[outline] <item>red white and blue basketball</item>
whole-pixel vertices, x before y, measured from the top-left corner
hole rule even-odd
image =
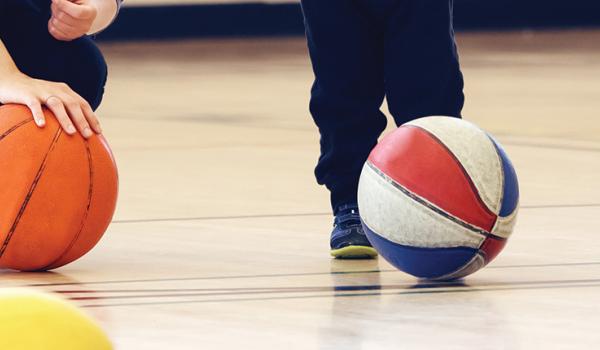
[[[421,278],[445,280],[461,278],[478,270],[495,258],[503,248],[515,225],[519,200],[518,180],[512,163],[499,143],[487,133],[472,123],[456,118],[438,116],[421,118],[403,125],[382,139],[371,153],[362,171],[358,193],[358,202],[364,228],[370,242],[385,259],[400,270]]]

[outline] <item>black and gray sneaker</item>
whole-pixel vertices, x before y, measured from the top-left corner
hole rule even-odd
[[[330,244],[331,248],[331,255],[336,258],[357,259],[367,259],[376,257],[377,253],[368,240],[366,236],[361,223],[357,204],[350,204],[344,205],[338,208],[334,221],[334,227],[331,236]]]

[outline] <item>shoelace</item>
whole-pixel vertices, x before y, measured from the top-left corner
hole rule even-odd
[[[360,216],[357,208],[349,208],[345,210],[341,210],[342,213],[336,216],[334,222],[334,227],[339,227],[343,229],[355,226],[361,225]]]

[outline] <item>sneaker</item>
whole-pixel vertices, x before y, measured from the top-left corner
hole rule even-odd
[[[347,259],[367,259],[376,257],[377,253],[368,240],[363,229],[360,218],[357,205],[353,204],[350,205],[344,205],[338,208],[334,221],[334,227],[331,236],[330,247],[331,245],[331,255],[336,258]]]

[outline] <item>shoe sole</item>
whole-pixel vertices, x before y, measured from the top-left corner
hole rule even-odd
[[[338,259],[371,259],[377,257],[378,253],[373,247],[363,246],[348,246],[338,249],[331,250],[330,255]]]

